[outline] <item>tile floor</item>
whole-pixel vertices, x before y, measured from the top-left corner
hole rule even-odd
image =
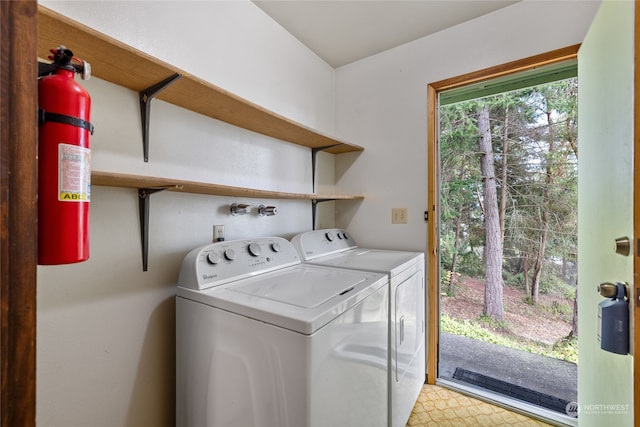
[[[501,426],[534,427],[549,426],[544,423],[510,411],[436,385],[425,385],[422,390],[406,427],[439,426],[474,426]]]

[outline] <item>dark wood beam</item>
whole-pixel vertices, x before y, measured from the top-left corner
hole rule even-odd
[[[0,1],[0,44],[3,48],[3,58],[0,62],[0,101],[1,107],[0,130],[0,375],[1,386],[0,403],[0,427],[35,426],[36,416],[36,285],[37,263],[37,58],[37,2],[33,0],[18,1]]]

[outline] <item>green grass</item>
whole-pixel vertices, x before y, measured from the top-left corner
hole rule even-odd
[[[514,349],[525,351],[575,363],[578,362],[577,339],[563,339],[551,346],[540,343],[518,339],[486,329],[483,324],[488,323],[481,319],[477,321],[460,320],[451,318],[448,315],[442,314],[440,323],[441,331],[471,338]]]

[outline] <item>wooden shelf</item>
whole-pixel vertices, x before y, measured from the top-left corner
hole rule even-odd
[[[91,185],[121,187],[139,189],[164,189],[170,191],[199,194],[248,198],[279,199],[318,200],[362,200],[364,196],[292,193],[280,192],[246,188],[199,182],[166,178],[114,173],[108,172],[92,171]]]
[[[291,143],[310,148],[312,156],[312,183],[315,187],[315,168],[317,151],[324,151],[334,154],[363,151],[362,147],[333,138],[267,110],[201,79],[44,7],[38,5],[38,58],[47,58],[50,54],[49,50],[63,45],[72,50],[75,56],[91,64],[93,76],[137,92],[140,96],[143,133],[144,161],[148,158],[148,133],[150,98],[156,98],[203,115],[226,122],[235,126]],[[92,185],[130,188],[138,190],[143,271],[147,271],[148,253],[150,196],[156,192],[163,190],[199,194],[248,198],[308,200],[312,202],[312,223],[315,228],[317,203],[334,200],[362,200],[363,196],[304,194],[270,191],[159,177],[153,177],[92,171]]]
[[[93,171],[91,177],[92,185],[101,186],[109,186],[134,189],[138,190],[139,204],[140,232],[143,271],[147,271],[148,265],[150,196],[158,191],[171,191],[188,193],[234,197],[274,199],[289,199],[308,200],[312,202],[312,223],[315,224],[318,203],[337,200],[362,200],[363,196],[335,195],[326,195],[278,192],[238,187],[175,179]]]
[[[362,151],[362,147],[333,138],[265,109],[186,72],[166,63],[95,30],[39,5],[38,57],[46,58],[50,55],[49,50],[63,45],[72,50],[76,56],[90,63],[92,70],[92,75],[115,84],[140,92],[177,73],[183,76],[158,94],[157,98],[181,107],[236,126],[285,141],[310,148],[332,147],[324,151],[335,154]]]

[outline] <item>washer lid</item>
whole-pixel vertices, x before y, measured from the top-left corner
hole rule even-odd
[[[338,274],[334,271],[324,270],[319,275],[317,270],[304,269],[303,271],[295,271],[289,270],[256,280],[249,280],[227,288],[228,291],[236,292],[277,302],[305,308],[315,308],[337,296],[345,294],[366,280],[366,277],[360,276],[353,277],[350,275]]]
[[[394,276],[405,269],[409,266],[423,259],[423,254],[418,252],[358,248],[343,252],[313,259],[309,263],[340,268],[345,268],[366,271],[380,272]]]
[[[200,291],[178,287],[178,296],[195,300],[205,304],[247,317],[305,334],[311,334],[360,302],[379,289],[386,288],[387,278],[383,274],[331,268],[306,264],[301,264],[295,266],[256,276]]]

